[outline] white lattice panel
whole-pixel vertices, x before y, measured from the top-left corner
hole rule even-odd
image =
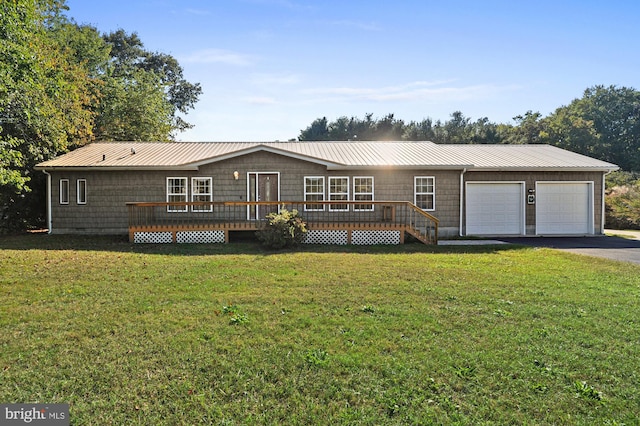
[[[348,231],[344,230],[308,230],[305,236],[304,243],[309,244],[325,244],[346,245],[348,240]]]
[[[181,231],[176,233],[176,241],[179,243],[225,243],[225,236],[224,231],[220,230],[215,231]]]
[[[392,230],[384,230],[386,231],[378,230],[374,231],[354,230],[352,233],[352,238],[351,243],[355,245],[374,245],[378,244],[395,245],[400,244],[400,231]]]
[[[170,232],[134,232],[134,243],[173,243],[172,233]]]

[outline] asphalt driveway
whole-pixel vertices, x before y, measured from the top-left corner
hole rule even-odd
[[[500,241],[516,244],[528,245],[536,247],[547,247],[557,249],[574,253],[640,264],[640,232],[631,234],[615,231],[608,231],[615,236],[570,237],[530,237],[508,238],[500,238]],[[616,236],[616,234],[628,236],[629,238]]]

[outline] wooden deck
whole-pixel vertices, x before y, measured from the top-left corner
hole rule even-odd
[[[383,241],[396,241],[400,244],[404,243],[406,234],[411,235],[426,244],[437,244],[438,223],[437,219],[408,202],[367,202],[368,210],[355,210],[364,206],[362,202],[340,202],[341,207],[348,206],[349,210],[331,211],[330,206],[336,206],[336,202],[320,202],[314,201],[312,205],[304,202],[226,202],[198,203],[128,203],[129,211],[129,241],[141,241],[140,236],[145,236],[144,242],[156,242],[153,235],[161,235],[157,242],[180,242],[180,235],[191,234],[216,233],[215,242],[229,242],[229,232],[238,231],[256,231],[267,225],[266,218],[249,219],[258,216],[256,212],[284,208],[288,210],[298,210],[309,231],[308,235],[317,235],[315,240],[332,241],[331,237],[323,236],[337,234],[341,243],[352,244],[356,234],[360,245],[369,238],[372,242],[377,240],[373,237],[382,235]],[[314,210],[304,210],[311,205]],[[183,210],[178,212],[173,212],[168,210]]]

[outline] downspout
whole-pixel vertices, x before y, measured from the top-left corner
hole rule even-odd
[[[615,170],[610,170],[605,173],[603,173],[602,180],[602,187],[601,204],[602,208],[601,215],[601,234],[604,235],[605,233],[605,177],[609,174],[613,172]]]
[[[462,169],[460,176],[460,193],[459,226],[459,236],[462,237],[463,235],[463,215],[464,193],[464,175],[468,169],[464,168]]]
[[[52,234],[52,212],[51,191],[51,184],[52,180],[51,176],[47,171],[43,169],[43,173],[47,176],[47,220],[48,234]]]

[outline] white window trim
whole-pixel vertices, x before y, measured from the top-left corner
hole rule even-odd
[[[373,203],[375,199],[375,181],[373,176],[353,176],[353,201],[357,201],[360,204],[371,204],[371,209],[363,209],[357,208],[358,204],[354,204],[353,209],[355,211],[374,211],[375,207]],[[371,179],[371,192],[356,192],[356,179]],[[356,195],[371,195],[371,200],[356,200]]]
[[[325,206],[323,203],[321,209],[315,209],[307,208],[307,205],[314,205],[313,201],[307,201],[307,195],[321,195],[323,200],[316,200],[319,201],[325,201],[326,197],[325,190],[325,186],[326,180],[324,176],[305,176],[304,179],[304,211],[325,211]],[[318,179],[322,181],[322,193],[314,192],[307,192],[307,179]]]
[[[87,204],[87,183],[86,179],[78,179],[77,182],[77,204],[79,205],[83,205]],[[81,183],[85,184],[84,185],[83,188],[85,189],[81,190]],[[84,199],[84,200],[81,199],[81,195],[83,195]]]
[[[191,177],[191,201],[195,203],[195,197],[205,195],[209,197],[209,202],[213,201],[213,190],[212,177]],[[196,194],[194,190],[197,188],[196,181],[209,181],[209,193],[200,193]],[[200,213],[211,212],[213,211],[213,203],[208,206],[198,206],[192,205],[192,212]]]
[[[348,201],[350,196],[350,184],[348,176],[329,176],[328,181],[328,201],[336,201],[335,205],[336,204],[342,204],[342,201]],[[332,197],[334,195],[345,195],[339,192],[333,193],[331,191],[331,180],[346,179],[347,183],[346,198],[345,200],[333,200]],[[329,211],[349,211],[349,204],[345,204],[346,208],[342,209],[336,209],[332,208],[333,204],[329,204]]]
[[[69,191],[70,193],[70,188],[69,179],[60,179],[59,186],[59,201],[61,205],[68,205],[69,203],[70,196]],[[63,189],[63,186],[66,182],[66,189]],[[66,202],[63,198],[63,195],[66,195]]]
[[[421,209],[424,211],[435,211],[436,205],[436,195],[435,176],[414,176],[414,205],[418,206],[417,199],[417,195],[431,195],[433,199],[433,208],[427,209]],[[417,183],[418,179],[432,179],[433,192],[417,192]]]
[[[170,196],[175,195],[184,195],[184,202],[188,202],[188,177],[166,177],[166,198],[167,202],[171,202],[170,200]],[[179,179],[184,181],[185,187],[185,194],[180,194],[170,193],[169,190],[170,186],[169,185],[169,180]],[[184,208],[172,206],[167,206],[167,212],[188,212],[188,207]]]

